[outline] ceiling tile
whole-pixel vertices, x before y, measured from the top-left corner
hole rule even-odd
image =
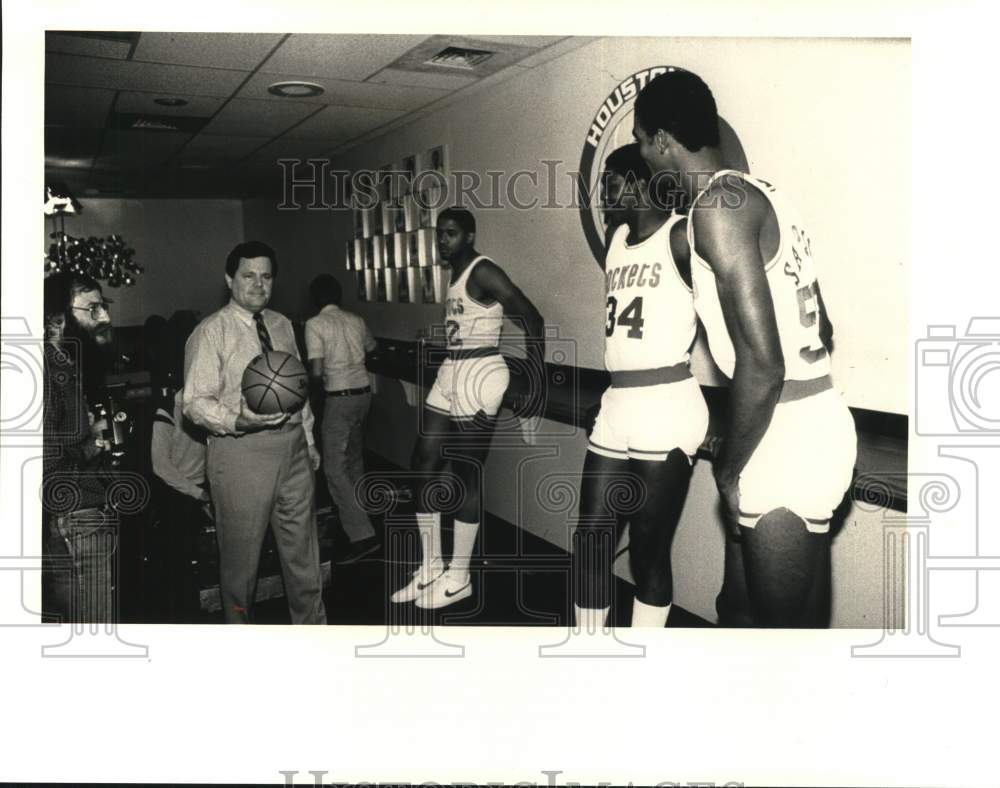
[[[303,161],[310,158],[328,158],[324,155],[331,146],[327,141],[314,139],[292,139],[283,137],[264,146],[241,164],[254,168],[273,165],[278,168],[277,159],[297,159]]]
[[[534,36],[530,35],[526,36],[516,35],[481,35],[477,33],[472,33],[468,36],[474,39],[480,41],[524,47],[530,47],[539,48],[549,46],[567,37],[565,36]]]
[[[46,51],[77,55],[120,59],[125,60],[128,56],[132,45],[130,41],[105,39],[50,31],[46,33]]]
[[[46,83],[124,90],[135,90],[168,94],[185,94],[229,97],[246,76],[246,72],[138,62],[101,59],[58,54],[46,54]]]
[[[375,84],[370,82],[355,82],[299,75],[256,73],[239,92],[239,97],[284,101],[289,100],[267,93],[267,86],[278,81],[312,80],[323,86],[325,91],[322,95],[308,98],[310,102],[318,103],[390,109],[410,110],[424,105],[448,93],[448,91],[430,88]]]
[[[150,93],[134,91],[126,91],[119,94],[115,107],[116,112],[137,113],[146,113],[160,115],[177,115],[199,117],[212,117],[222,105],[225,99],[218,97],[155,93]],[[157,98],[179,98],[189,102],[183,106],[165,106],[154,103]]]
[[[328,106],[288,132],[286,136],[295,139],[307,138],[328,140],[328,147],[380,126],[403,115],[404,111],[353,107]]]
[[[202,67],[235,69],[249,71],[257,67],[268,53],[281,39],[283,34],[277,33],[258,34],[254,33],[189,33],[173,32],[151,33],[143,32],[140,37],[132,60]]]
[[[103,169],[129,169],[139,170],[158,167],[183,144],[189,139],[191,135],[181,133],[126,130],[122,131],[110,130],[106,132],[101,154],[98,158],[95,167]]]
[[[199,134],[187,145],[180,152],[175,159],[175,163],[221,163],[240,159],[266,144],[270,138],[258,136],[211,135]]]
[[[456,90],[466,86],[476,81],[477,77],[462,73],[431,73],[407,71],[387,68],[372,76],[367,82],[372,83],[436,88],[443,90]]]
[[[561,41],[543,49],[534,54],[527,57],[518,62],[520,66],[533,68],[548,62],[599,39],[595,37],[573,36]]]
[[[266,74],[299,74],[308,77],[329,77],[347,80],[362,80],[384,67],[428,37],[423,35],[342,35],[296,34],[286,40],[259,70]]]
[[[115,94],[114,90],[46,85],[45,90],[45,125],[62,125],[80,128],[103,128],[106,124]]]
[[[261,101],[246,99],[233,99],[202,129],[202,133],[228,135],[277,136],[321,107],[314,104],[287,100],[279,102]]]

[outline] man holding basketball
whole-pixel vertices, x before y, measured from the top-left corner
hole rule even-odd
[[[209,432],[206,468],[216,512],[216,526],[220,558],[220,590],[226,623],[250,623],[261,547],[267,526],[272,525],[282,566],[292,623],[325,624],[317,529],[314,520],[314,473],[321,461],[313,440],[313,417],[307,402],[300,412],[265,415],[252,412],[242,395],[242,378],[247,365],[264,351],[276,350],[299,356],[290,320],[267,308],[278,264],[274,249],[254,240],[236,245],[227,258],[225,279],[232,295],[228,304],[202,321],[190,336],[185,349],[184,415]]]
[[[714,460],[714,470],[728,536],[725,582],[719,602],[720,616],[748,597],[755,623],[762,626],[823,626],[830,610],[830,519],[851,481],[856,449],[854,420],[830,376],[831,329],[821,297],[809,238],[791,202],[770,183],[724,166],[715,100],[707,85],[693,73],[674,68],[650,82],[636,99],[634,134],[643,157],[655,173],[675,173],[692,206],[687,230],[696,310],[705,328],[713,359],[731,380],[729,417],[722,454]]]

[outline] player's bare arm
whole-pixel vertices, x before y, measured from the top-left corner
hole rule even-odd
[[[712,267],[725,322],[735,350],[735,369],[730,391],[730,418],[721,455],[715,463],[715,474],[731,533],[738,533],[739,496],[738,491],[739,476],[768,428],[783,385],[784,366],[776,320],[759,247],[760,231],[770,208],[765,197],[754,190],[748,190],[747,198],[739,208],[726,208],[721,200],[709,201],[707,207],[694,209],[691,220],[695,223],[694,237],[698,252]]]
[[[606,271],[606,259],[614,235],[620,226],[617,224],[610,224],[605,228],[604,239],[604,254],[597,261],[599,266],[602,271]]]
[[[679,274],[689,289],[692,284],[690,264],[690,249],[687,239],[687,225],[688,219],[684,218],[677,222],[671,229],[669,241],[672,255]]]
[[[816,296],[819,308],[819,330],[821,342],[828,352],[832,354],[833,350],[833,327],[828,315],[822,296],[818,280],[815,284]]]
[[[535,368],[543,373],[542,383],[544,384],[545,338],[544,319],[530,299],[515,285],[501,268],[491,261],[485,260],[476,266],[470,279],[476,288],[487,298],[497,300],[503,307],[505,316],[525,327],[525,345]]]

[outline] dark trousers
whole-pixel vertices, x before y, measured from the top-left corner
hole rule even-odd
[[[43,609],[45,620],[77,623],[116,623],[118,616],[116,585],[117,538],[119,521],[113,512],[97,508],[80,510],[65,515],[47,516],[44,531],[43,580]]]

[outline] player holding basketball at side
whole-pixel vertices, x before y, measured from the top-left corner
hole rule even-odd
[[[716,458],[714,469],[730,540],[726,554],[726,577],[719,604],[721,614],[730,598],[740,598],[745,581],[755,622],[763,626],[816,626],[824,624],[829,606],[829,519],[850,484],[856,452],[856,433],[851,413],[832,383],[830,357],[832,333],[821,298],[808,236],[792,207],[772,185],[750,175],[723,168],[716,103],[706,83],[690,72],[673,69],[650,82],[636,100],[634,133],[652,170],[676,172],[692,204],[688,230],[696,310],[704,325],[714,361],[731,380],[729,422],[721,456]]]
[[[443,263],[452,266],[446,301],[446,325],[449,356],[440,368],[426,402],[411,468],[426,477],[440,472],[445,463],[444,451],[449,448],[460,452],[462,460],[450,460],[465,489],[465,497],[455,519],[453,555],[447,568],[442,555],[440,513],[420,510],[424,497],[417,489],[417,519],[423,551],[422,562],[409,583],[390,596],[393,602],[416,601],[417,607],[434,609],[447,606],[471,595],[470,560],[482,513],[481,475],[498,413],[510,379],[507,365],[498,349],[503,318],[512,319],[525,327],[525,343],[533,370],[544,370],[544,320],[536,308],[495,263],[475,250],[476,223],[472,214],[464,208],[443,209],[437,220],[438,253]]]
[[[609,224],[604,268],[606,283],[605,365],[613,382],[604,394],[588,447],[581,486],[580,516],[573,543],[577,627],[595,630],[604,623],[611,601],[609,597],[614,551],[626,519],[630,522],[630,563],[636,587],[631,626],[664,627],[672,604],[671,542],[689,486],[693,458],[708,431],[708,412],[699,386],[688,368],[689,351],[695,337],[696,321],[691,290],[685,216],[673,214],[649,195],[650,172],[635,143],[617,149],[607,157],[603,177],[605,216]],[[614,501],[626,496],[614,494],[615,485],[637,486],[638,508],[626,517],[612,507]]]

